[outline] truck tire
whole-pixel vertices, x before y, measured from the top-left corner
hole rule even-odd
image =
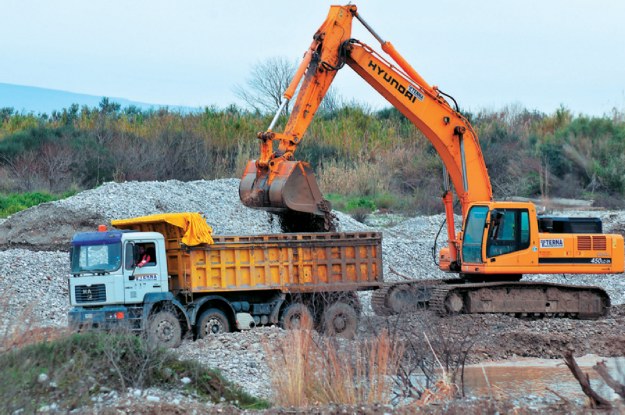
[[[328,307],[323,313],[323,330],[326,335],[335,336],[350,339],[355,336],[358,325],[358,315],[352,306],[348,304],[340,302],[336,302]]]
[[[220,334],[230,332],[230,324],[228,319],[224,312],[216,308],[210,308],[203,312],[200,317],[197,325],[199,338],[204,338],[216,334]]]
[[[181,338],[182,330],[177,316],[172,311],[160,311],[150,316],[148,327],[148,338],[150,342],[154,342],[165,348],[175,348],[179,346],[181,342]]]
[[[300,329],[309,330],[313,328],[313,323],[314,321],[313,316],[308,306],[302,303],[292,303],[285,308],[282,313],[280,319],[280,326],[286,330],[296,330]]]

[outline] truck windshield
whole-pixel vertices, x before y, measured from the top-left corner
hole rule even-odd
[[[86,244],[80,245],[74,245],[71,254],[71,270],[73,274],[84,273],[103,273],[115,271],[119,269],[121,264],[121,242],[116,242],[111,244],[98,244],[90,245]]]

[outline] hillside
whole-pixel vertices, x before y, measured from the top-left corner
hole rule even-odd
[[[105,182],[192,180],[240,177],[247,161],[258,157],[258,141],[254,135],[267,127],[272,117],[232,106],[225,109],[209,107],[200,112],[182,113],[168,110],[144,111],[135,107],[123,107],[104,98],[95,108],[73,106],[58,111],[49,116],[16,113],[12,108],[0,108],[0,193],[48,192],[55,194],[93,188]],[[575,116],[564,107],[549,115],[518,108],[505,108],[501,110],[467,114],[477,132],[495,197],[570,198],[596,201],[594,206],[616,209],[625,208],[625,114],[600,117]],[[409,214],[431,214],[441,212],[442,167],[440,159],[431,144],[411,122],[394,109],[371,111],[357,105],[345,105],[333,111],[320,111],[295,153],[296,159],[310,162],[322,191],[338,210],[360,213],[379,208]]]
[[[79,106],[96,107],[101,101],[104,96],[92,95],[39,87],[0,83],[0,108],[9,107],[13,108],[19,112],[29,113],[32,112],[36,114],[41,113],[50,114],[63,108],[69,108],[73,103]],[[155,104],[133,101],[128,99],[116,97],[110,97],[110,100],[119,104],[124,107],[134,106],[143,110],[153,109],[166,106],[171,109],[187,112],[192,110],[190,108],[177,106],[170,106],[162,104]]]

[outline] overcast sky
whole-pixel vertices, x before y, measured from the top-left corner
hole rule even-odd
[[[241,104],[233,92],[235,84],[244,84],[253,65],[268,57],[283,56],[298,62],[334,1],[322,0],[203,1],[113,0],[0,0],[0,82],[42,87],[160,104],[193,106]],[[550,113],[562,104],[575,112],[601,116],[615,108],[625,112],[625,1],[621,0],[457,0],[356,1],[360,13],[381,36],[390,41],[428,82],[453,95],[466,110],[497,109],[512,103]],[[346,66],[336,77],[337,92],[344,98],[379,108],[387,103]],[[357,21],[352,36],[380,50],[379,46]]]

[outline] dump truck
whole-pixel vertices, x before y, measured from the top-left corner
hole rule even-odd
[[[102,226],[97,231],[76,233],[71,240],[71,274],[69,280],[70,303],[69,324],[74,329],[96,328],[107,329],[122,328],[145,334],[152,340],[166,347],[176,347],[184,336],[201,338],[214,334],[276,324],[284,328],[317,328],[329,334],[350,338],[356,332],[361,307],[356,291],[377,289],[383,285],[381,233],[372,232],[283,234],[215,236],[203,217],[196,213],[173,213],[112,221],[113,230]]]

